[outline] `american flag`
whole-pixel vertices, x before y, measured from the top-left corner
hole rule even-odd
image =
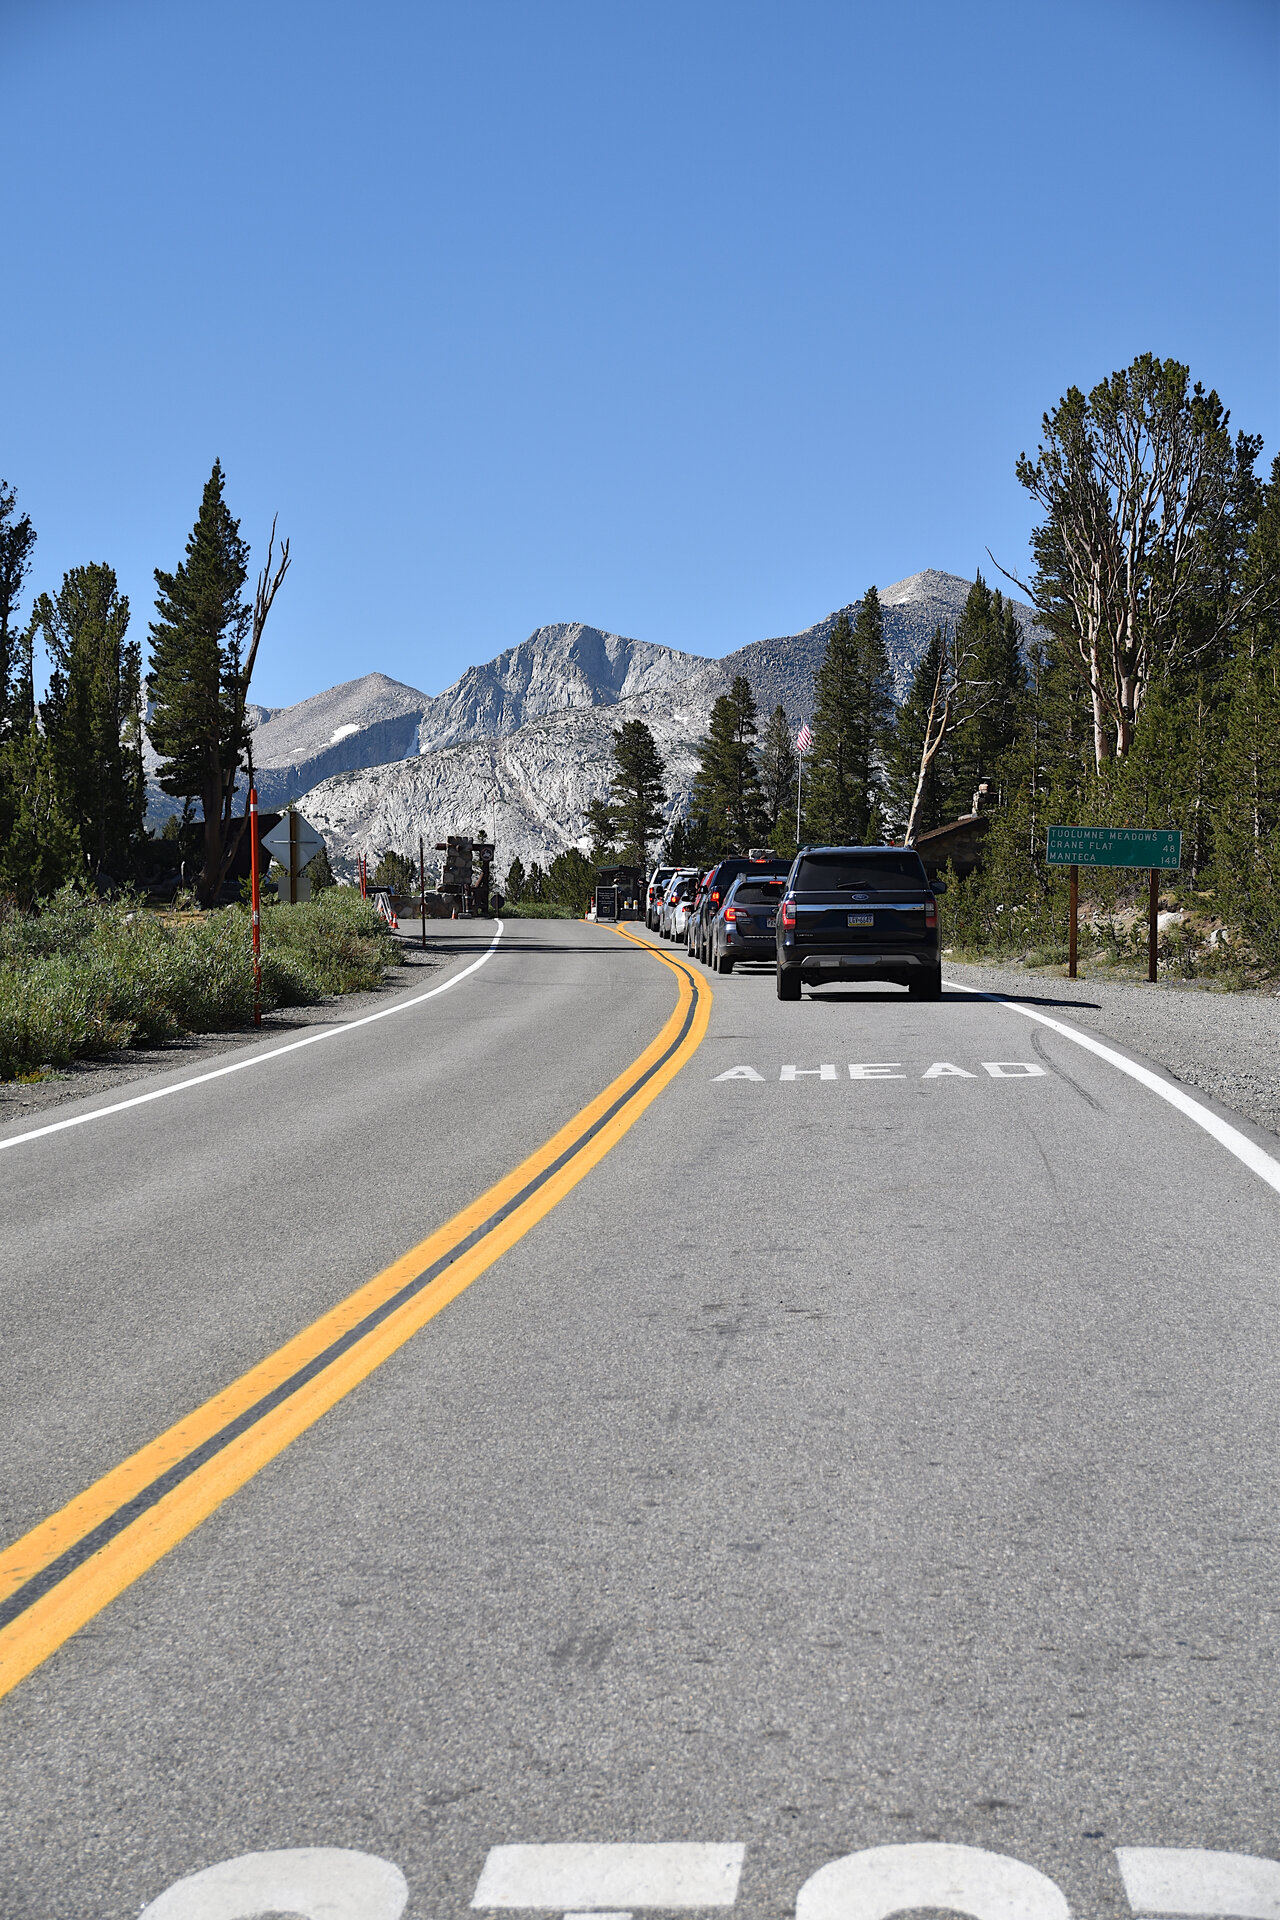
[[[813,736],[807,723],[802,725],[797,737],[796,743],[798,751],[802,754],[806,753],[811,747],[813,743]]]

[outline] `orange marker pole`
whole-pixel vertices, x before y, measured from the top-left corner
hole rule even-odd
[[[260,883],[257,790],[251,787],[249,797],[250,862],[251,866],[251,918],[254,984],[254,1025],[260,1027],[262,1023],[260,929]]]

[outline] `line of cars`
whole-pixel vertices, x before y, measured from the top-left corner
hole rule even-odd
[[[779,999],[799,1000],[803,988],[871,979],[896,982],[917,997],[936,999],[942,994],[937,900],[946,890],[943,882],[930,878],[912,847],[878,846],[806,846],[790,861],[764,849],[723,859],[708,870],[659,865],[650,876],[646,894],[645,924],[666,939],[685,943],[691,956],[723,975],[743,961],[772,964]]]

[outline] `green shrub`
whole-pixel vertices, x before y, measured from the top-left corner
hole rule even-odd
[[[239,906],[191,918],[147,912],[135,901],[86,899],[67,886],[34,915],[0,908],[0,1079],[126,1046],[155,1044],[185,1032],[218,1031],[250,1024],[253,1017],[254,991],[249,912]],[[271,907],[262,914],[262,1006],[266,1009],[312,1003],[324,996],[376,988],[396,956],[396,943],[384,920],[353,889],[335,888],[298,907]]]
[[[353,888],[333,887],[297,907],[276,906],[262,916],[264,971],[269,957],[283,967],[293,967],[312,981],[320,993],[345,993],[369,990],[379,985],[388,966],[394,964],[397,946],[386,920]],[[295,1004],[285,999],[276,1004]]]
[[[541,901],[524,899],[520,904],[504,906],[502,915],[503,919],[514,918],[579,919],[583,917],[582,913],[571,906],[559,902]]]

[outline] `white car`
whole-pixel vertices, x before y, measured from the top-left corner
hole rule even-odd
[[[671,866],[658,866],[650,876],[645,897],[645,925],[652,930],[658,929],[664,895],[670,880],[675,876],[677,869]]]
[[[678,871],[668,883],[662,902],[657,930],[666,938],[676,940],[684,938],[688,907],[698,878],[698,869],[684,869]]]

